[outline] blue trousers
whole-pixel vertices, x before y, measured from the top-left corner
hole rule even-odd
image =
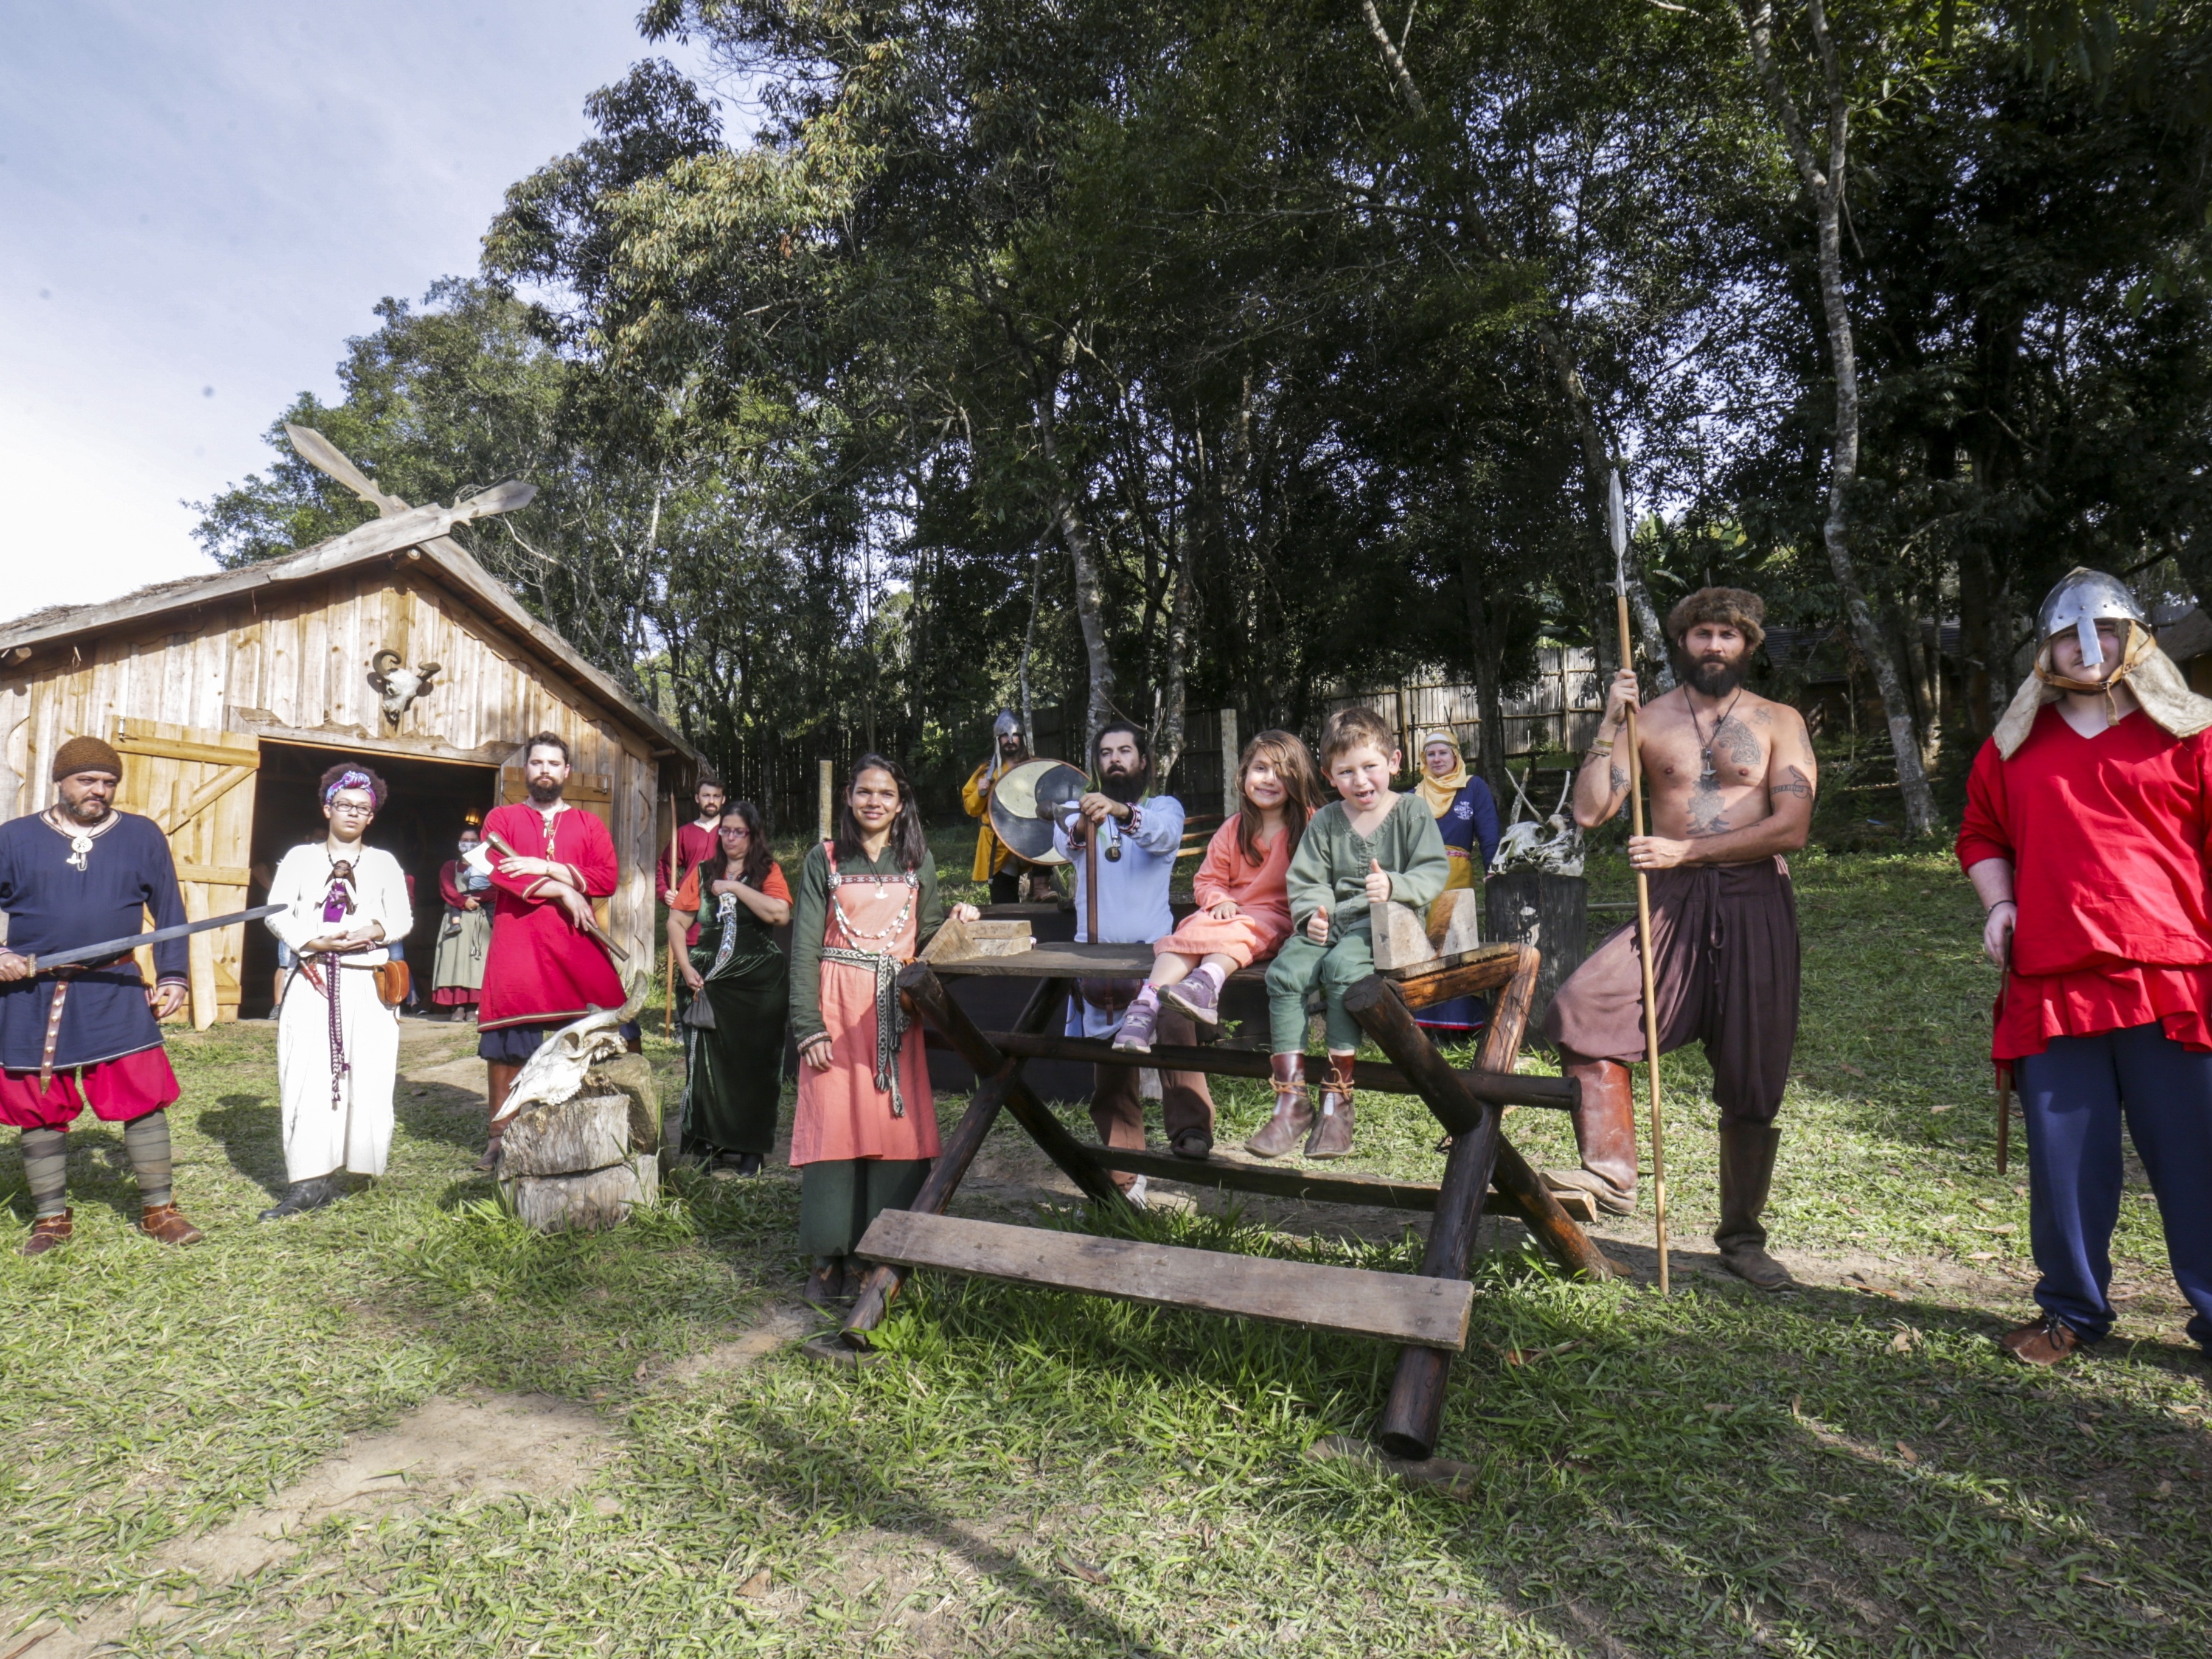
[[[2116,1316],[2106,1294],[2112,1275],[2109,1248],[2123,1189],[2122,1118],[2154,1188],[2175,1280],[2195,1314],[2186,1327],[2189,1336],[2212,1355],[2212,1054],[2191,1053],[2154,1023],[2090,1036],[2052,1038],[2045,1052],[2013,1062],[2025,1115],[2031,1165],[2031,1243],[2040,1275],[2035,1300],[2088,1342],[2109,1333]]]

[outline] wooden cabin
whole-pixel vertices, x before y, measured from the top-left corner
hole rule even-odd
[[[314,782],[336,761],[362,759],[386,780],[391,793],[369,839],[395,854],[413,880],[416,922],[406,951],[426,989],[441,908],[436,879],[468,814],[522,798],[521,744],[544,729],[569,741],[575,765],[566,797],[609,823],[621,862],[620,883],[601,920],[636,962],[652,963],[655,915],[653,870],[670,791],[685,789],[699,759],[678,732],[538,621],[445,532],[467,509],[428,508],[378,520],[334,540],[281,559],[149,587],[109,603],[47,610],[0,624],[0,810],[10,817],[41,810],[52,801],[51,757],[74,734],[106,737],[125,759],[118,804],[156,818],[170,838],[190,916],[224,914],[258,901],[286,848],[324,834]],[[267,1011],[272,999],[276,943],[264,927],[251,926],[194,936],[191,1015],[198,1026]],[[438,672],[410,699],[409,675],[434,662]]]

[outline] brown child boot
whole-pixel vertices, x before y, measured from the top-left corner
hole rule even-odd
[[[1545,1172],[1544,1180],[1551,1189],[1584,1195],[1595,1209],[1614,1215],[1631,1215],[1636,1209],[1638,1181],[1637,1129],[1632,1077],[1627,1066],[1612,1060],[1595,1060],[1562,1050],[1562,1075],[1581,1083],[1581,1103],[1571,1116],[1581,1160],[1580,1169]]]
[[[1353,1055],[1331,1054],[1322,1089],[1320,1106],[1304,1152],[1310,1158],[1331,1158],[1346,1156],[1352,1151],[1354,1127]]]
[[[1272,1054],[1270,1060],[1274,1100],[1273,1115],[1246,1142],[1246,1149],[1257,1156],[1270,1158],[1284,1156],[1297,1147],[1315,1118],[1304,1074],[1303,1053]]]
[[[21,1254],[25,1256],[34,1256],[58,1248],[70,1238],[73,1230],[72,1212],[66,1208],[58,1214],[36,1217],[28,1235],[21,1248]]]
[[[204,1236],[202,1231],[183,1216],[173,1202],[143,1206],[140,1231],[157,1242],[170,1245],[185,1245],[200,1241]]]

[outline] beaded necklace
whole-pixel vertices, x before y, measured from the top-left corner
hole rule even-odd
[[[848,939],[859,946],[862,941],[891,941],[900,934],[912,913],[919,887],[918,874],[910,871],[893,874],[847,875],[839,872],[833,842],[825,841],[823,845],[828,867],[829,895],[836,920]],[[908,890],[901,908],[887,927],[867,932],[857,927],[838,898],[838,889],[847,884],[873,884],[880,899],[886,883],[902,882]]]

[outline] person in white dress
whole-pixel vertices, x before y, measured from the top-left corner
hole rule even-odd
[[[398,1011],[382,1001],[376,969],[391,959],[385,942],[402,939],[412,927],[405,876],[392,854],[365,845],[364,836],[386,798],[384,781],[362,766],[340,764],[324,774],[319,787],[327,837],[289,850],[278,866],[266,902],[288,907],[266,922],[295,958],[280,1011],[277,1062],[289,1191],[259,1218],[281,1221],[331,1200],[339,1172],[377,1176],[385,1171],[393,1129],[393,1093],[398,1042]]]

